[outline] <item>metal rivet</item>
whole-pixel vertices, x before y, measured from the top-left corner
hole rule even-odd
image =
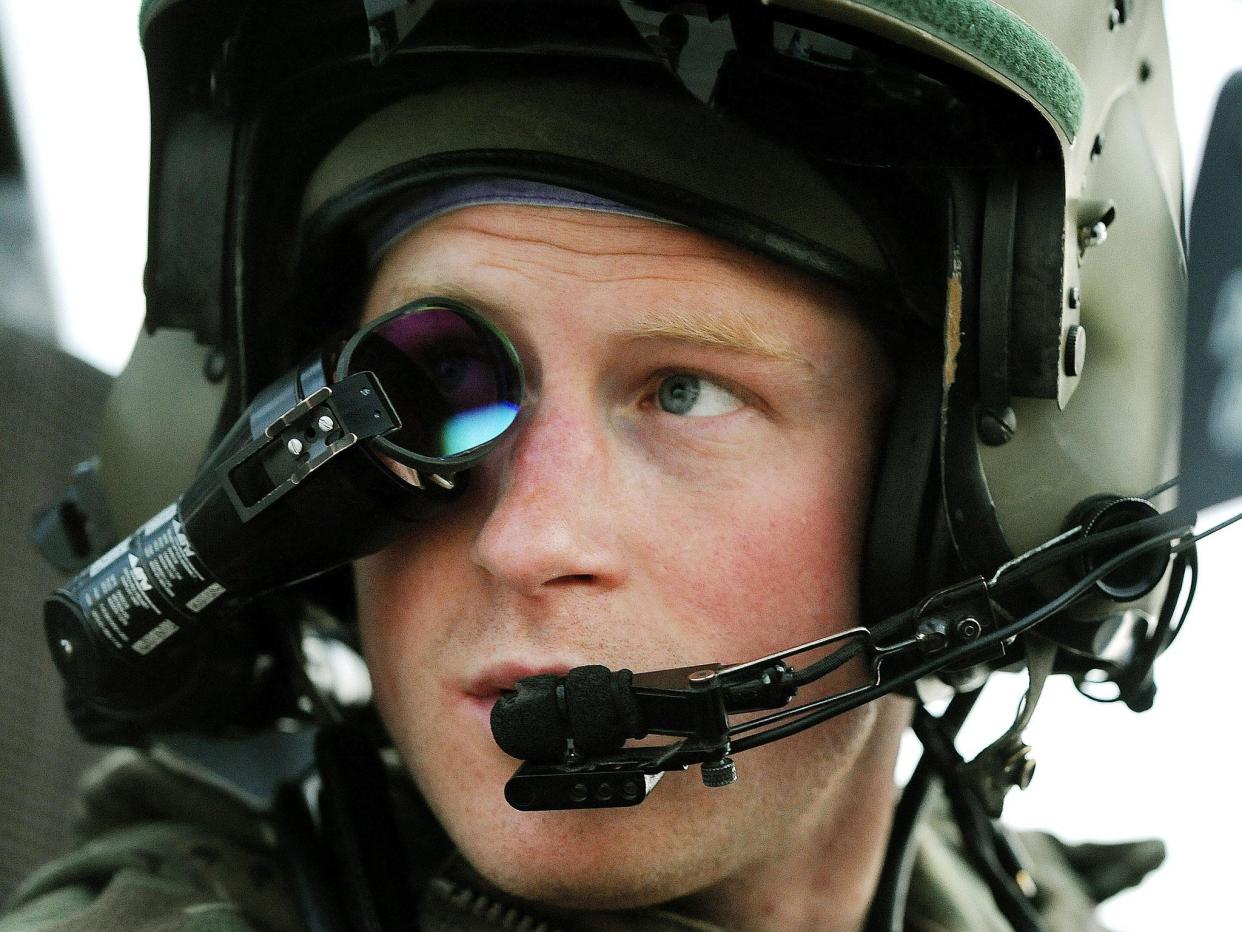
[[[304,447],[302,441],[297,438],[291,438],[287,444],[287,449],[293,456],[299,456],[303,451]]]
[[[597,788],[596,793],[596,797],[599,801],[604,802],[611,800],[613,793],[613,788],[611,784],[607,782],[601,782]]]
[[[1024,755],[1011,762],[1007,770],[1007,775],[1012,785],[1021,790],[1025,790],[1031,785],[1036,768],[1036,760]]]
[[[915,634],[915,639],[919,648],[925,653],[937,651],[944,648],[947,644],[948,638],[948,626],[944,619],[932,617],[921,620]]]
[[[978,429],[981,439],[990,446],[1001,446],[1010,441],[1016,432],[1016,415],[1012,408],[1007,407],[999,412],[984,410],[979,417]]]
[[[573,785],[570,791],[570,795],[572,800],[580,803],[585,801],[589,794],[587,786],[581,782]]]
[[[974,640],[982,633],[982,626],[978,620],[969,616],[959,621],[956,627],[956,632],[958,636],[964,640]]]
[[[335,428],[335,424],[331,417],[325,414],[318,418],[317,425],[322,432],[327,433],[331,431]]]
[[[707,669],[692,672],[687,678],[692,688],[705,688],[711,685],[717,677],[715,671]]]
[[[1106,241],[1108,236],[1108,225],[1103,219],[1088,225],[1083,225],[1079,230],[1079,245],[1081,250],[1100,245]]]
[[[208,382],[215,384],[223,380],[227,372],[227,357],[222,350],[215,348],[209,352],[204,362],[203,373]]]
[[[74,648],[72,642],[67,639],[63,638],[59,640],[58,644],[62,657],[67,660],[73,658]]]
[[[1087,349],[1086,330],[1082,325],[1073,325],[1068,328],[1066,339],[1066,345],[1064,366],[1066,375],[1075,377],[1081,375],[1084,369]]]

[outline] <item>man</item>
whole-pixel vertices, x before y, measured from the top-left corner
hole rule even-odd
[[[885,928],[900,923],[911,858],[904,856],[933,773],[945,783],[960,830],[925,839],[908,921],[970,929],[1083,925],[1100,878],[1072,873],[1052,842],[1039,841],[1031,864],[987,818],[1028,771],[1019,723],[967,769],[951,749],[960,703],[940,718],[912,713],[930,755],[894,814],[893,762],[913,704],[893,694],[935,674],[971,702],[989,669],[1025,661],[1031,670],[1030,710],[1049,672],[1109,678],[1133,707],[1150,701],[1150,663],[1167,642],[1181,565],[1165,556],[1119,574],[1089,534],[1154,516],[1174,422],[1165,367],[1144,365],[1147,354],[1177,348],[1180,277],[1175,152],[1145,140],[1169,118],[1158,7],[1082,32],[1033,6],[1022,11],[1085,61],[1110,42],[1090,87],[1049,36],[993,2],[733,4],[670,12],[657,2],[248,5],[184,0],[144,8],[156,127],[149,323],[186,327],[225,349],[232,377],[224,428],[260,389],[333,333],[429,297],[462,302],[509,339],[525,367],[526,390],[517,419],[467,474],[463,497],[356,563],[357,623],[381,718],[406,771],[461,860],[446,869],[410,833],[393,849],[416,853],[417,898],[380,886],[338,908],[366,928],[368,911],[461,929],[524,921],[585,928]],[[516,763],[494,744],[490,710],[525,678],[599,664],[637,672],[752,660],[856,629],[850,640],[864,670],[799,684],[798,702],[823,698],[831,720],[738,754],[736,785],[707,788],[674,769],[640,807],[530,813],[508,807],[502,790]],[[262,838],[229,830],[228,845],[197,829],[162,842],[144,873],[111,848],[104,896],[75,895],[65,929],[119,915],[146,896],[152,916],[232,915],[279,926],[289,915],[232,873],[222,896],[203,844],[232,866],[263,850]],[[324,756],[319,842],[282,824],[305,922],[313,922],[319,884],[347,889],[373,868],[369,836],[334,817],[333,781],[357,762]],[[123,735],[195,720],[171,701],[116,717]],[[72,870],[41,876],[21,894],[26,919],[51,911]],[[572,774],[606,759],[567,745],[552,764]],[[297,854],[313,848],[337,867],[317,880]],[[1084,378],[1086,314],[1104,348]],[[158,365],[186,376],[188,356],[157,349]],[[143,460],[126,437],[107,468]],[[357,48],[363,6],[370,23],[370,63]],[[129,777],[192,795],[179,778]],[[1142,340],[1128,340],[1138,308],[1147,316]],[[1135,635],[1119,662],[1113,632]],[[180,451],[192,476],[201,449]]]
[[[891,774],[908,711],[895,699],[866,707],[787,743],[742,758],[743,780],[724,792],[676,775],[638,811],[529,814],[502,805],[500,792],[514,765],[493,741],[487,717],[500,692],[524,676],[595,663],[656,670],[699,657],[751,659],[855,624],[862,517],[889,380],[884,353],[846,297],[815,281],[684,228],[614,214],[533,206],[474,206],[438,217],[403,237],[385,256],[367,301],[368,318],[427,294],[457,297],[488,313],[513,338],[527,367],[529,401],[502,447],[473,473],[468,497],[444,520],[362,561],[357,572],[361,633],[382,716],[432,809],[471,864],[506,890],[532,900],[573,908],[634,907],[686,897],[695,913],[738,928],[857,926],[870,900],[893,802]],[[740,828],[749,824],[781,827],[757,838]]]

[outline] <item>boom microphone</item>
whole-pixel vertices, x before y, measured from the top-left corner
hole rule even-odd
[[[520,760],[539,762],[557,762],[565,756],[570,740],[576,752],[588,755],[605,755],[620,750],[628,738],[642,738],[648,734],[643,714],[633,691],[633,673],[627,669],[613,672],[603,665],[587,665],[570,670],[565,676],[543,674],[525,678],[517,683],[514,691],[503,696],[492,708],[491,725],[494,738],[504,752]]]

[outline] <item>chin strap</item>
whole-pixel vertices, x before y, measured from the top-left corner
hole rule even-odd
[[[999,817],[1005,794],[1014,784],[1024,788],[1034,769],[1021,734],[1029,723],[1055,659],[1055,644],[1031,637],[1026,648],[1030,682],[1011,728],[967,764],[954,748],[954,739],[982,690],[957,695],[939,718],[920,706],[912,724],[925,752],[903,792],[894,817],[886,856],[864,932],[900,932],[904,929],[907,898],[916,855],[913,837],[934,787],[942,785],[960,834],[964,854],[991,891],[996,904],[1016,932],[1044,932],[1047,927],[1032,903],[1037,891],[1024,851],[995,820]]]
[[[1031,748],[1023,742],[1022,734],[1032,717],[1046,681],[1052,672],[1057,652],[1056,644],[1029,633],[1025,640],[1025,647],[1029,684],[1019,706],[1014,722],[1008,730],[960,769],[961,780],[973,793],[988,816],[993,819],[1001,818],[1005,796],[1015,786],[1025,790],[1033,777],[1036,762],[1030,757]]]
[[[317,794],[306,793],[307,784],[288,785],[278,793],[276,811],[281,847],[306,929],[316,932],[393,932],[415,928],[410,918],[417,904],[404,847],[397,830],[387,773],[374,742],[357,728],[346,725],[325,725],[316,738],[315,757],[320,781]]]

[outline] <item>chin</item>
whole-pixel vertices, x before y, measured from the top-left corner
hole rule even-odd
[[[690,825],[698,819],[679,825],[665,814],[641,813],[631,809],[551,813],[514,813],[515,819],[504,818],[503,842],[474,832],[459,844],[461,852],[481,875],[510,895],[558,909],[581,910],[614,910],[639,908],[679,898],[711,884],[723,870],[723,864],[713,862],[720,848],[709,842],[700,847],[692,841],[699,833]]]

